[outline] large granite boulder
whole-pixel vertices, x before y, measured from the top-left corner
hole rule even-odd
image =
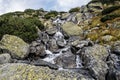
[[[94,80],[93,78],[80,74],[68,71],[60,71],[52,70],[46,67],[39,67],[31,65],[24,64],[20,63],[16,63],[12,64],[8,64],[0,65],[0,79],[3,80]]]
[[[80,52],[80,56],[83,62],[84,67],[88,69],[90,71],[90,75],[91,73],[93,77],[97,80],[105,80],[105,76],[107,73],[108,65],[107,67],[106,60],[108,55],[108,51],[107,50],[104,46],[98,45],[93,45],[95,46],[83,48],[81,54]]]
[[[23,40],[16,36],[6,34],[6,36],[5,34],[0,42],[1,44],[0,43],[0,48],[4,50],[8,50],[8,51],[11,55],[12,58],[22,59],[26,57],[29,53],[29,45],[23,41]]]
[[[83,33],[83,30],[78,26],[76,26],[78,25],[71,22],[65,22],[67,23],[63,24],[62,28],[64,32],[65,31],[68,35],[71,35],[74,36],[72,35],[77,36]]]
[[[103,6],[101,2],[96,2],[98,1],[94,2],[87,3],[89,4],[87,5],[90,10],[96,12],[101,12],[103,10]]]

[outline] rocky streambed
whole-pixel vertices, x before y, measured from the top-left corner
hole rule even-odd
[[[54,80],[120,80],[120,56],[119,58],[120,52],[120,41],[114,43],[114,45],[100,45],[91,41],[90,39],[85,40],[80,36],[76,36],[70,35],[65,32],[61,26],[66,21],[63,21],[59,19],[56,20],[58,21],[54,21],[55,26],[51,28],[49,28],[43,31],[39,31],[38,33],[39,35],[38,39],[37,39],[30,44],[25,43],[23,40],[15,36],[11,35],[4,35],[1,41],[0,42],[0,70],[0,79],[3,80]],[[77,21],[73,20],[71,16],[69,16],[67,20],[70,21],[71,19],[75,22]]]

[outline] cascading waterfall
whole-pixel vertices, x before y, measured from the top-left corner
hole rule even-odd
[[[66,51],[70,48],[68,47],[66,48],[64,48],[59,51],[59,53],[55,54],[53,53],[49,50],[45,50],[46,54],[48,54],[48,56],[42,60],[45,60],[43,61],[49,62],[53,64],[55,64],[54,59],[64,53],[62,52],[65,51]]]
[[[82,68],[83,67],[81,59],[80,59],[79,55],[76,55],[76,68]]]

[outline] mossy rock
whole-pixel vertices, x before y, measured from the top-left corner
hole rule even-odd
[[[31,65],[25,64],[16,63],[16,64],[14,63],[12,64],[5,64],[0,66],[0,79],[3,80],[79,80],[77,79],[82,80],[94,80],[94,79],[84,76],[80,74],[66,71],[60,71],[52,70],[46,67],[39,67]]]
[[[74,36],[78,36],[82,34],[83,32],[83,31],[78,25],[71,22],[66,22],[65,25],[64,23],[62,27],[65,32],[69,35]]]
[[[26,57],[28,55],[29,51],[29,45],[23,41],[23,40],[16,36],[6,34],[6,36],[5,34],[0,42],[1,44],[0,43],[0,48],[3,49],[7,50],[12,54],[10,55],[14,58],[22,59]]]

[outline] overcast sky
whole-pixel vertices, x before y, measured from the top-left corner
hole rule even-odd
[[[65,11],[69,10],[71,8],[87,4],[90,0],[0,0],[0,14],[1,14],[9,12],[18,11],[22,11],[28,8],[37,9],[44,8],[46,10],[52,10]]]

